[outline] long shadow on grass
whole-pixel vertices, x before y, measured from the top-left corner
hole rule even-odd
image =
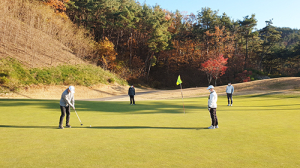
[[[293,106],[300,105],[298,104],[284,104],[286,105],[281,104],[277,105],[279,104],[276,105],[275,104],[271,105],[267,105],[261,106],[251,105],[253,106],[249,105],[250,106],[242,105],[236,105],[233,107],[246,108],[251,108],[256,107],[254,108],[263,107],[269,107],[267,108],[271,107],[275,107],[273,108],[280,107],[289,107],[289,108]]]
[[[289,95],[282,94],[285,92],[271,92],[269,93],[256,94],[246,95],[239,95],[236,97],[247,98],[253,98],[260,97],[275,98],[299,98],[300,96],[300,95],[296,94],[287,94]]]
[[[165,114],[169,113],[178,114],[183,113],[183,107],[182,102],[178,101],[144,101],[139,103],[138,101],[136,105],[131,105],[127,102],[90,102],[82,101],[77,103],[81,108],[82,111],[100,112],[111,113],[133,114]],[[193,105],[185,105],[185,110],[187,114],[188,112],[197,109],[199,110],[208,108],[205,104],[197,106]],[[79,109],[77,112],[80,111]]]
[[[51,129],[58,129],[58,126],[27,126],[21,125],[23,126],[19,125],[21,126],[17,125],[0,125],[0,129],[1,127],[8,128],[36,128]]]
[[[161,127],[145,126],[94,126],[92,127],[88,127],[86,128],[97,129],[182,129],[186,130],[193,129],[199,130],[197,129],[209,129],[206,127]]]
[[[266,93],[253,95],[249,95],[249,97],[264,97],[272,95],[276,95],[284,93],[282,92],[269,92],[271,93]]]
[[[59,100],[46,100],[28,99],[0,99],[0,108],[2,107],[6,107],[13,108],[18,107],[18,111],[22,111],[22,108],[26,109],[27,108],[31,106],[38,106],[39,109],[36,111],[40,112],[43,112],[44,110],[42,109],[51,109],[49,110],[57,109],[59,112],[60,110]],[[13,109],[9,109],[9,111],[14,111]]]
[[[163,127],[145,126],[102,126],[84,127],[74,127],[74,125],[71,129],[83,128],[90,129],[176,129],[191,130],[208,129],[207,127]],[[31,128],[54,129],[58,129],[58,127],[56,126],[27,126],[9,125],[0,125],[0,129],[1,127],[6,128]]]
[[[81,101],[75,101],[76,111],[80,113],[81,112],[94,112],[111,113],[134,114],[159,114],[157,113],[165,114],[169,113],[178,114],[183,113],[183,106],[181,101],[175,101],[146,101],[136,102],[136,105],[131,105],[127,102],[103,102]],[[49,109],[45,111],[54,110],[60,113],[59,100],[45,100],[23,99],[0,99],[0,107],[12,107],[10,108],[18,107],[22,107],[26,108],[29,106],[38,106],[39,109],[38,112],[43,112],[43,108]],[[199,103],[199,107],[197,103],[193,103],[197,105],[191,105],[185,104],[185,112],[188,113],[193,110],[202,110],[207,108],[206,103]],[[18,111],[22,110],[22,108],[18,108]]]

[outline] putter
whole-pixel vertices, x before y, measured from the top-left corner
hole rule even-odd
[[[81,124],[82,127],[83,124],[81,122],[81,121],[75,109],[74,110]]]

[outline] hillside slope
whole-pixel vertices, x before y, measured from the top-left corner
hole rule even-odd
[[[0,0],[0,59],[8,57],[12,58],[22,64],[13,64],[0,62],[0,94],[5,97],[26,98],[58,98],[56,92],[60,92],[68,86],[59,86],[71,84],[85,85],[70,79],[84,77],[90,75],[88,78],[99,79],[89,85],[98,85],[91,88],[95,90],[96,97],[99,97],[97,88],[102,88],[102,83],[108,83],[104,81],[111,78],[117,83],[123,86],[126,81],[121,79],[116,75],[110,72],[90,64],[81,59],[94,53],[94,42],[92,37],[86,29],[78,27],[70,21],[68,17],[62,13],[57,13],[50,7],[38,0]],[[60,83],[55,83],[51,82],[52,85],[60,85],[58,86],[47,86],[50,84],[36,79],[26,84],[27,75],[31,76],[29,79],[43,76],[48,79],[49,75],[57,79],[59,74],[63,79]],[[89,67],[89,71],[84,71],[78,72],[79,67]],[[74,74],[65,71],[74,67],[77,74]],[[111,89],[108,93],[102,92],[101,96],[111,95]],[[66,76],[67,73],[68,79],[61,76]],[[68,66],[58,66],[62,64]],[[117,84],[114,88],[118,88]],[[117,93],[119,89],[115,89]],[[20,78],[21,75],[25,78]],[[125,81],[120,83],[120,80]],[[94,74],[101,74],[96,76]]]
[[[4,18],[0,18],[0,34],[2,38],[0,38],[0,58],[10,57],[14,58],[21,62],[25,65],[29,67],[35,67],[56,66],[60,64],[80,64],[84,63],[81,59],[75,56],[70,49],[65,46],[60,42],[54,39],[45,33],[39,30],[32,28],[25,24],[20,23],[16,20],[13,20]]]
[[[87,53],[88,47],[88,38],[85,39],[83,30],[75,27],[68,19],[55,13],[51,8],[37,1],[31,0],[1,0],[0,5],[0,58],[9,57],[14,58],[21,62],[28,67],[35,68],[35,67],[56,66],[60,64],[81,64],[85,62],[79,58],[85,53]]]

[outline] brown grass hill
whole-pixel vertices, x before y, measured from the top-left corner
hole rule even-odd
[[[0,97],[5,98],[35,98],[58,99],[63,91],[71,84],[76,86],[77,90],[82,90],[76,93],[79,97],[88,98],[106,97],[125,93],[127,88],[127,82],[123,79],[113,73],[106,71],[87,62],[83,59],[95,55],[95,42],[87,30],[83,28],[79,28],[71,22],[65,14],[55,12],[54,9],[46,5],[39,0],[0,0],[0,59],[5,61],[0,62]],[[64,77],[63,70],[67,68],[75,68],[78,73],[73,76]],[[7,63],[7,60],[17,60],[15,65]],[[37,79],[37,74],[43,75],[41,79]],[[31,82],[30,84],[26,83],[25,79]],[[55,83],[54,79],[59,79],[59,81]],[[66,65],[62,69],[60,65]],[[52,68],[51,74],[49,73]]]
[[[56,13],[49,7],[35,0],[0,0],[0,58],[10,57],[16,59],[28,67],[33,68],[37,67],[54,66],[61,64],[81,64],[85,62],[81,58],[92,52],[91,43],[91,38],[85,35],[85,30],[77,28],[66,16]]]

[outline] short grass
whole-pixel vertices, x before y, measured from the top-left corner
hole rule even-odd
[[[80,101],[76,102],[77,111],[84,125],[82,127],[73,111],[71,115],[71,122],[72,128],[63,130],[57,129],[60,112],[58,101],[38,100],[0,100],[0,167],[99,167],[130,168],[134,167],[145,168],[179,167],[194,168],[204,167],[217,168],[226,167],[230,168],[239,167],[300,167],[300,111],[299,95],[265,95],[234,96],[234,106],[228,108],[225,97],[219,97],[217,113],[220,128],[213,130],[206,129],[210,124],[210,118],[206,107],[207,97],[184,99],[186,114],[183,113],[182,100],[147,101],[137,102],[137,106],[130,106],[128,102],[90,102]]]

